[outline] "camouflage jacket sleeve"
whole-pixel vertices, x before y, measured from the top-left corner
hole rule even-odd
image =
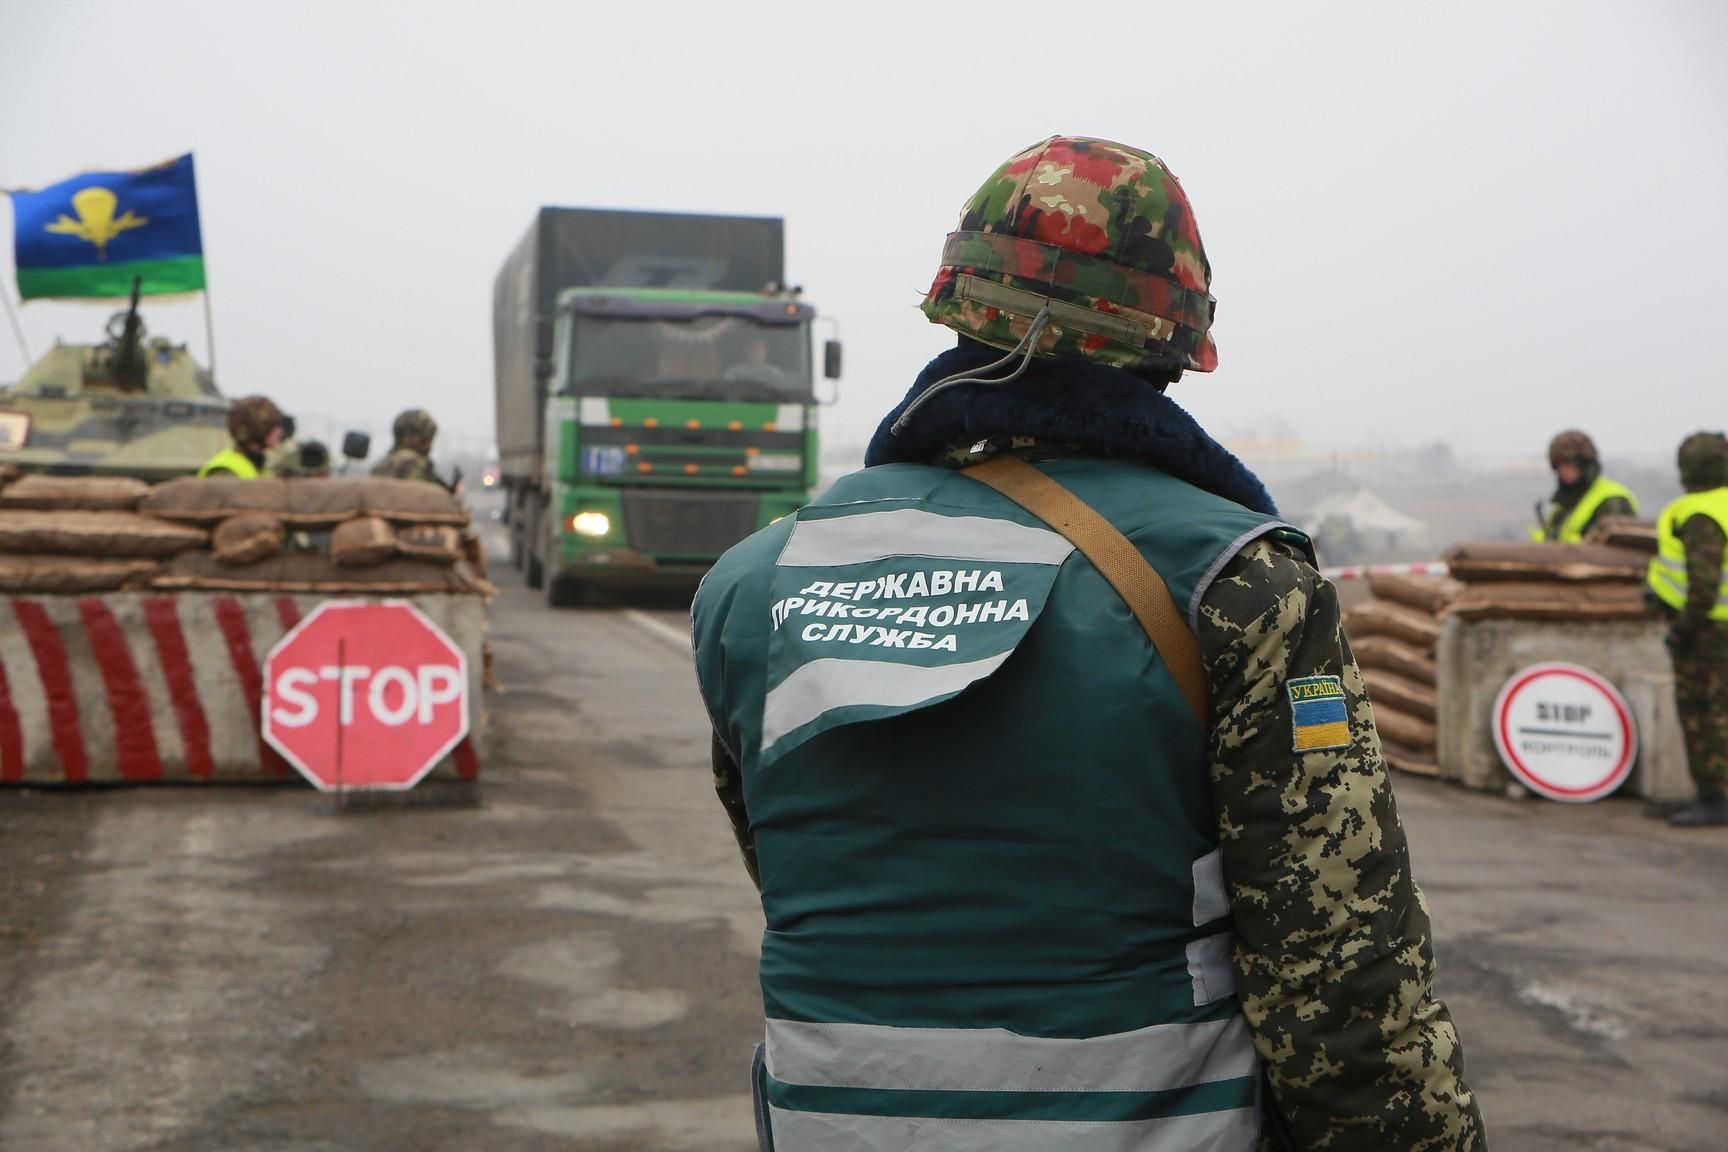
[[[759,890],[760,880],[753,839],[745,806],[740,772],[730,753],[716,734],[711,741],[711,758],[714,786],[729,819],[747,871]]]
[[[1584,534],[1587,538],[1591,531],[1603,521],[1612,517],[1635,517],[1636,513],[1631,503],[1623,497],[1615,496],[1606,499],[1597,507],[1584,527]]]
[[[1233,561],[1203,600],[1199,635],[1208,666],[1213,718],[1211,769],[1235,931],[1238,994],[1269,1076],[1274,1101],[1297,1148],[1345,1152],[1483,1152],[1487,1141],[1475,1099],[1464,1082],[1460,1042],[1447,1010],[1431,993],[1434,966],[1428,908],[1412,877],[1407,846],[1359,671],[1342,633],[1335,589],[1281,544],[1261,540]],[[1349,721],[1349,744],[1337,749],[1296,753],[1287,681],[1314,676],[1341,677]]]
[[[395,448],[371,468],[371,476],[437,483],[442,483],[428,457],[416,451]]]
[[[1699,628],[1707,626],[1718,597],[1724,574],[1724,551],[1728,544],[1719,525],[1708,515],[1693,515],[1680,526],[1679,533],[1684,550],[1688,584],[1687,600],[1681,618],[1688,627]]]

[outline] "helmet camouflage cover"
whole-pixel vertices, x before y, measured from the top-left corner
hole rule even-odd
[[[423,409],[415,408],[403,411],[395,419],[393,426],[393,437],[397,443],[429,443],[436,437],[437,425],[431,414]]]
[[[1572,463],[1582,465],[1599,463],[1598,450],[1592,439],[1581,430],[1566,430],[1553,437],[1549,447],[1550,468],[1556,468],[1563,463]]]
[[[269,436],[271,431],[285,422],[285,415],[271,399],[258,395],[238,398],[231,403],[228,412],[228,428],[235,442],[243,444],[261,442]]]
[[[1728,486],[1728,438],[1718,432],[1700,432],[1690,435],[1681,445],[1678,452],[1678,463],[1682,484],[1689,489],[1696,490]]]
[[[1076,354],[1094,362],[1120,367],[1164,367],[1206,372],[1215,369],[1218,354],[1209,332],[1216,304],[1209,292],[1211,274],[1191,208],[1176,177],[1156,156],[1106,140],[1054,136],[1023,151],[1002,165],[966,203],[958,230],[947,237],[940,268],[921,308],[930,320],[997,348],[1015,348],[1045,305],[1052,312],[1036,349],[1042,355]]]

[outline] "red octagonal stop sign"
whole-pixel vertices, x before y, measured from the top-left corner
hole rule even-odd
[[[263,733],[267,741],[320,790],[399,790],[413,787],[469,733],[468,679],[464,654],[438,627],[407,601],[331,601],[323,603],[273,648],[266,663]]]

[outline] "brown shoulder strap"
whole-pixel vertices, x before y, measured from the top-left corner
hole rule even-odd
[[[1003,454],[964,469],[962,473],[998,491],[1068,539],[1101,573],[1126,602],[1172,674],[1185,701],[1203,728],[1210,728],[1205,673],[1198,641],[1175,605],[1164,580],[1119,530],[1067,488],[1016,456]]]

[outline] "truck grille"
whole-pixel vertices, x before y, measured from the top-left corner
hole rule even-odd
[[[757,495],[748,493],[637,489],[623,492],[624,519],[630,546],[637,551],[659,555],[714,558],[754,531],[757,525],[759,501]]]

